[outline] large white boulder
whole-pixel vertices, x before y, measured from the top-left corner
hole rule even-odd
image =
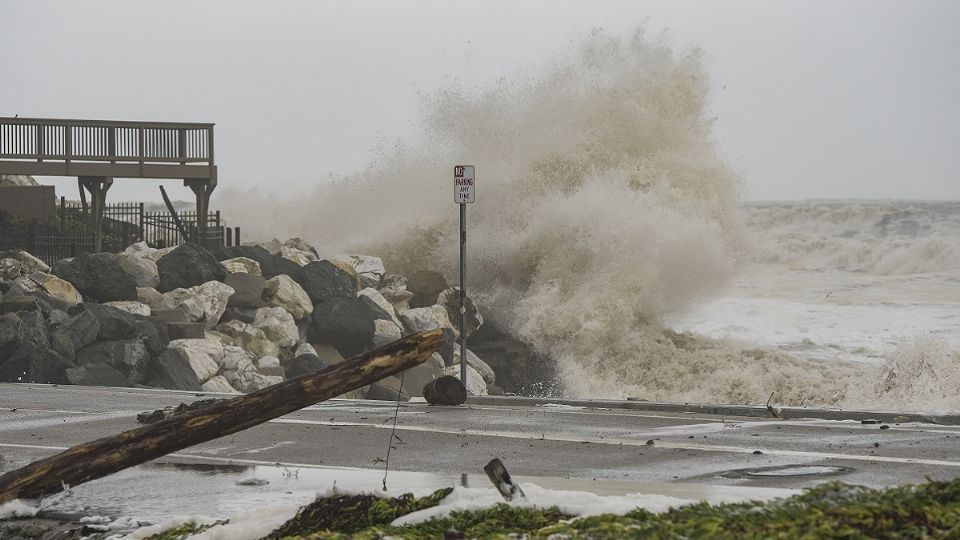
[[[164,387],[187,390],[200,390],[203,384],[219,373],[224,356],[224,350],[222,345],[219,341],[212,339],[181,339],[170,342],[167,349],[156,359],[155,364],[160,373],[159,385]]]
[[[71,283],[56,276],[42,272],[35,272],[29,275],[29,280],[34,283],[53,297],[69,305],[75,305],[83,302],[82,296]]]
[[[256,310],[253,323],[253,327],[260,330],[265,334],[267,338],[282,347],[293,347],[299,342],[299,331],[292,315],[282,308],[276,307],[265,307]]]
[[[393,322],[399,327],[403,328],[403,324],[397,316],[396,310],[392,304],[376,289],[369,287],[362,290],[357,294],[360,296],[365,296],[371,300],[388,314]]]
[[[449,319],[446,309],[442,306],[438,305],[433,306],[403,310],[398,313],[399,317],[407,331],[413,333],[441,328],[448,328],[456,333],[453,325]]]
[[[152,312],[150,305],[135,301],[112,301],[110,302],[106,302],[104,305],[110,306],[135,315],[150,316]]]
[[[282,274],[267,280],[262,298],[268,306],[282,308],[291,314],[295,320],[300,320],[312,314],[314,307],[307,293],[297,282],[285,274]]]
[[[15,253],[16,259],[20,261],[23,265],[28,274],[35,272],[43,272],[47,273],[51,270],[50,266],[37,257],[24,250],[17,250]]]
[[[246,273],[258,276],[262,276],[262,270],[258,261],[245,257],[237,257],[221,261],[221,264],[231,273]]]
[[[160,280],[159,273],[156,262],[143,256],[120,253],[115,259],[119,266],[136,281],[138,287],[143,287],[158,288]]]
[[[0,175],[0,186],[7,187],[39,186],[39,184],[31,175]]]
[[[383,277],[379,290],[386,300],[391,303],[397,311],[409,309],[409,301],[413,298],[414,294],[407,289],[407,284],[406,279],[401,276],[391,274]]]
[[[207,329],[216,326],[226,309],[230,296],[234,293],[234,289],[223,283],[216,281],[211,281],[185,290],[181,288],[163,294],[164,299],[167,309],[173,309],[180,308],[187,313],[188,318],[195,322],[204,322]]]
[[[257,370],[263,375],[284,377],[284,370],[278,358],[273,356],[265,356],[256,361]]]
[[[402,336],[402,330],[397,324],[392,321],[383,319],[377,319],[374,321],[375,329],[373,339],[374,347],[379,347],[400,339]]]
[[[201,385],[201,389],[203,392],[218,393],[237,393],[237,391],[222,374],[213,377]]]
[[[488,364],[467,348],[467,364],[478,372],[486,384],[495,384],[495,372]],[[453,362],[458,368],[460,361],[460,348],[458,343],[454,348],[453,358]]]
[[[381,258],[372,256],[362,255],[343,255],[335,257],[335,260],[341,261],[351,266],[359,276],[360,282],[362,287],[379,287],[382,279],[385,273],[385,268]]]
[[[296,263],[300,266],[304,266],[317,260],[317,256],[309,252],[285,245],[281,247],[280,255],[284,258],[292,261]]]
[[[252,392],[283,381],[283,377],[260,374],[255,365],[253,356],[241,347],[228,345],[223,347],[225,352],[222,373],[231,386],[242,392]]]
[[[270,340],[262,330],[251,325],[238,320],[232,320],[217,326],[208,334],[228,345],[237,345],[259,357],[268,356],[279,356],[280,348],[278,344]]]
[[[479,396],[488,394],[486,383],[480,373],[468,363],[467,368],[467,378],[466,387],[468,394]],[[461,377],[461,366],[458,364],[445,368],[443,374],[453,376],[459,380]]]

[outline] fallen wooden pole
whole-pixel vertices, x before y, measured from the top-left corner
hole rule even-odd
[[[442,329],[415,334],[311,374],[306,375],[188,413],[139,428],[72,447],[58,454],[40,460],[0,476],[0,504],[19,498],[37,498],[61,491],[66,486],[73,486],[114,473],[185,448],[237,432],[372,383],[426,361],[443,343]]]

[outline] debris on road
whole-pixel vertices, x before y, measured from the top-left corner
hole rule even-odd
[[[429,382],[423,387],[423,394],[428,403],[432,405],[447,405],[458,406],[465,402],[467,395],[466,389],[459,379],[448,375],[440,377]]]
[[[510,502],[516,497],[522,498],[526,497],[520,487],[512,481],[509,473],[499,458],[494,458],[483,468],[488,477],[506,501]]]
[[[204,408],[225,400],[223,399],[211,398],[207,399],[198,400],[188,404],[182,403],[174,407],[166,407],[162,409],[141,413],[137,415],[137,423],[150,424],[173,417],[182,415],[188,412]]]

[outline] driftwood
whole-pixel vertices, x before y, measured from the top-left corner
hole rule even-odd
[[[443,376],[427,383],[423,388],[423,394],[428,403],[432,405],[449,405],[458,406],[465,402],[467,395],[466,389],[459,379],[452,376]]]
[[[163,186],[161,184],[160,190],[163,200],[174,222],[174,223],[184,240],[189,242],[190,240],[184,225],[180,219],[178,214],[171,202]],[[200,219],[205,219],[206,217],[197,216],[198,224]]]
[[[38,498],[87,481],[99,478],[197,444],[235,433],[363,386],[426,361],[443,343],[442,329],[412,335],[379,348],[318,371],[241,396],[136,429],[75,446],[53,456],[36,461],[26,466],[0,476],[0,504],[19,498]]]
[[[509,473],[499,458],[494,458],[483,468],[488,477],[506,501],[512,501],[514,497],[525,498],[525,494],[518,485],[514,483]]]

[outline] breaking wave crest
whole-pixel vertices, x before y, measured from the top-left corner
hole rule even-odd
[[[664,316],[719,290],[749,253],[736,173],[717,156],[706,109],[708,86],[698,50],[676,52],[662,42],[651,41],[640,31],[626,41],[597,31],[572,52],[557,59],[538,76],[522,74],[502,79],[489,90],[474,94],[455,86],[426,97],[422,134],[416,143],[399,143],[362,172],[319,185],[314,192],[272,203],[282,210],[246,227],[247,237],[300,236],[314,243],[322,255],[362,251],[382,256],[389,271],[405,274],[424,268],[440,270],[456,283],[459,229],[452,191],[452,166],[463,162],[477,165],[477,203],[469,207],[470,288],[488,320],[556,360],[566,396],[757,403],[776,390],[780,404],[832,404],[849,400],[850,382],[871,375],[862,368],[830,366],[736,344],[672,333],[660,323]],[[264,194],[235,192],[222,195],[220,204],[242,216],[263,207]],[[863,261],[879,270],[886,262]],[[753,212],[751,220],[767,219],[764,213]],[[782,257],[769,249],[764,257]]]

